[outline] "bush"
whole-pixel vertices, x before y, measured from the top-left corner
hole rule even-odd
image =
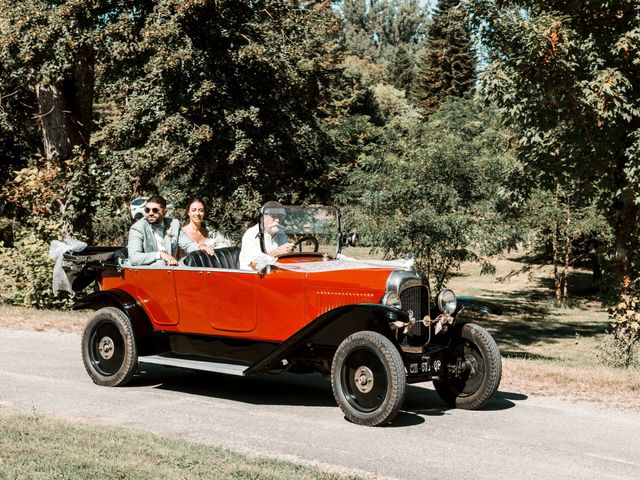
[[[626,340],[618,338],[611,332],[608,333],[597,347],[596,356],[600,363],[610,367],[619,368],[640,367],[640,362],[637,358],[637,346],[630,345]]]
[[[23,228],[15,240],[14,248],[0,247],[0,301],[15,305],[39,308],[52,308],[65,309],[70,308],[72,301],[71,296],[62,292],[57,297],[52,290],[52,275],[54,263],[48,256],[49,244],[38,235],[35,230],[28,230]]]
[[[611,366],[625,368],[637,363],[636,358],[640,341],[640,293],[636,287],[631,295],[623,295],[618,303],[609,310],[609,317],[613,324],[613,329],[611,333],[602,343],[599,347],[598,356],[603,363]]]
[[[13,235],[12,220],[8,218],[4,217],[0,217],[0,246],[8,247],[13,245]]]

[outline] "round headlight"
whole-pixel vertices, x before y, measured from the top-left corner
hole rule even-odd
[[[401,303],[400,298],[398,294],[394,292],[387,292],[382,299],[382,304],[388,306],[389,306],[397,308],[401,308]]]
[[[457,307],[457,302],[455,294],[450,289],[444,289],[438,293],[436,301],[437,306],[440,311],[444,313],[453,314]]]

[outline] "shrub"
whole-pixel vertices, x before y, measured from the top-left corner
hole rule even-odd
[[[0,217],[0,245],[5,246],[11,246],[13,243],[13,234],[12,221],[8,218]]]
[[[637,348],[640,343],[640,291],[636,288],[632,294],[622,296],[619,302],[609,310],[609,317],[612,321],[612,325],[613,329],[611,333],[602,343],[599,349],[598,356],[603,363],[616,367],[628,367],[634,364],[637,353]]]
[[[16,235],[14,248],[0,247],[0,300],[4,302],[25,307],[66,309],[72,304],[71,296],[62,292],[57,297],[52,290],[52,276],[54,261],[48,258],[49,244],[36,232],[39,230],[22,228]],[[56,227],[46,226],[52,228]]]

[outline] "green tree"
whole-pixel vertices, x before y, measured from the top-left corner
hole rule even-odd
[[[407,93],[411,91],[411,85],[416,54],[424,38],[428,22],[427,9],[417,0],[346,0],[340,3],[340,11],[344,24],[344,43],[346,50],[360,58],[382,66],[385,72],[385,80]]]
[[[494,112],[467,98],[450,100],[426,122],[398,91],[390,87],[379,86],[376,90],[376,99],[386,124],[378,130],[378,138],[362,151],[358,169],[351,174],[342,202],[353,206],[347,216],[362,234],[365,242],[382,248],[388,257],[401,257],[410,253],[415,255],[416,267],[426,275],[433,287],[440,288],[464,260],[481,261],[486,268],[490,268],[487,256],[498,252],[516,237],[510,225],[503,222],[499,211],[505,190],[502,184],[512,166],[512,160],[508,153],[508,137]]]
[[[42,163],[38,157],[43,157],[49,171],[59,172],[59,176],[50,179],[58,195],[50,199],[55,205],[51,213],[60,221],[62,233],[91,236],[92,203],[88,200],[93,188],[88,162],[91,141],[97,44],[107,16],[119,7],[119,2],[78,0],[58,2],[43,0],[31,2],[17,2],[2,0],[0,5],[0,79],[3,87],[8,86],[23,99],[19,104],[14,104],[7,114],[11,119],[7,123],[15,122],[31,133],[28,144],[21,149],[12,148],[12,153],[20,158],[12,164],[18,167],[28,167]],[[19,197],[23,185],[13,183],[14,197]],[[33,132],[38,130],[40,138],[36,143]],[[27,115],[38,120],[29,122],[24,119]]]
[[[553,269],[556,304],[565,305],[569,299],[569,269],[579,262],[586,262],[593,254],[593,244],[610,245],[610,230],[606,220],[595,204],[583,206],[575,201],[570,192],[564,192],[559,185],[554,192],[540,189],[534,190],[524,205],[518,208],[520,222],[534,253],[544,256],[550,247]]]
[[[450,97],[460,97],[473,90],[476,77],[476,68],[468,16],[460,4],[460,0],[440,0],[428,31],[427,38],[416,68],[416,76],[413,93],[416,103],[425,115],[429,115],[438,110],[443,102]]]
[[[333,82],[341,77],[342,59],[337,40],[340,26],[328,3],[318,3],[303,9],[294,1],[192,1],[162,0],[140,18],[121,16],[110,24],[110,55],[106,60],[100,89],[119,114],[100,131],[103,156],[103,174],[115,192],[162,192],[176,205],[181,205],[188,196],[196,194],[206,197],[211,205],[211,212],[228,230],[240,228],[241,222],[253,216],[257,206],[269,198],[297,202],[323,199],[329,188],[332,162],[338,158],[331,139],[325,131],[323,110],[330,109]]]
[[[619,287],[625,293],[638,273],[638,229],[637,206],[640,190],[640,70],[640,5],[636,0],[569,2],[467,0],[466,4],[487,52],[489,64],[481,76],[482,90],[487,99],[498,105],[518,137],[518,154],[524,165],[518,189],[525,193],[533,186],[552,191],[558,186],[575,197],[579,194],[582,198],[579,204],[585,206],[596,200],[608,220],[615,237],[613,256]]]
[[[387,70],[387,78],[390,83],[398,89],[405,92],[411,92],[414,78],[414,62],[412,53],[404,46],[400,45],[397,50],[396,54],[389,64]]]

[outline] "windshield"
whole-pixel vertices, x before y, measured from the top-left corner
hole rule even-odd
[[[271,251],[273,245],[267,245],[269,241],[281,244],[288,242],[297,242],[294,252],[313,252],[326,253],[334,256],[338,250],[339,226],[339,217],[337,208],[313,205],[304,207],[292,206],[262,207],[261,212],[261,229],[265,234],[263,238],[263,252]]]

